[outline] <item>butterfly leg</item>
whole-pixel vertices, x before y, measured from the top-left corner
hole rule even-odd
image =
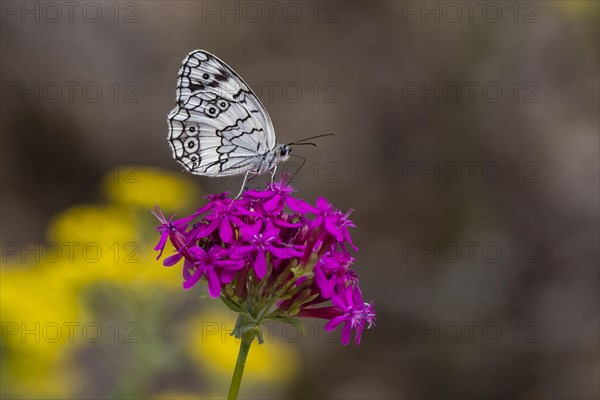
[[[245,188],[250,172],[251,171],[247,171],[245,174],[245,176],[239,192],[235,198],[233,199],[235,200],[239,198],[243,192]]]
[[[277,166],[276,164],[273,168],[271,175],[271,183],[275,182],[274,181],[275,176],[277,168]]]

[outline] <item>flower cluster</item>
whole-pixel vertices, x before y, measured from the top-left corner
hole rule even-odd
[[[297,317],[327,318],[326,330],[331,331],[343,323],[341,339],[344,345],[350,341],[351,333],[355,331],[355,343],[359,344],[364,327],[371,327],[376,317],[371,304],[364,302],[358,283],[358,275],[350,268],[354,260],[349,253],[349,248],[357,250],[351,239],[348,228],[355,227],[348,215],[336,209],[322,197],[313,205],[292,196],[293,189],[281,181],[272,183],[264,190],[247,190],[240,199],[230,199],[226,193],[208,196],[208,203],[190,216],[179,220],[166,219],[158,206],[153,213],[162,223],[157,229],[161,236],[156,248],[160,258],[168,239],[177,251],[163,261],[165,266],[171,266],[183,260],[183,288],[190,289],[201,279],[206,279],[210,296],[219,298],[231,309],[239,313],[238,328],[251,326],[257,328],[267,319],[299,324]],[[331,301],[331,306],[322,306],[326,301]],[[256,330],[261,341],[260,329]]]

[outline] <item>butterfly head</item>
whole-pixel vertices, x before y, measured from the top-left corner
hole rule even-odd
[[[276,149],[275,155],[280,161],[281,162],[285,161],[290,158],[291,149],[292,149],[290,145],[288,144],[279,144]]]

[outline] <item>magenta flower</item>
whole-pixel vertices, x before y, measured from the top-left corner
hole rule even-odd
[[[257,277],[261,279],[265,276],[267,269],[266,253],[270,253],[274,257],[281,259],[288,259],[294,256],[301,256],[302,252],[295,249],[293,245],[287,246],[280,243],[279,230],[273,226],[262,229],[263,223],[259,218],[254,225],[245,225],[240,228],[241,236],[248,244],[237,247],[238,254],[245,255],[254,254],[254,260],[253,267]]]
[[[345,287],[358,284],[358,279],[356,273],[350,267],[354,259],[349,254],[344,252],[330,251],[323,256],[317,263],[315,267],[315,280],[321,291],[321,295],[325,298],[330,298],[335,287],[341,285]]]
[[[345,345],[349,343],[352,330],[355,330],[355,341],[356,345],[360,344],[362,332],[367,323],[367,330],[374,324],[375,314],[372,309],[372,305],[363,301],[362,295],[359,289],[349,286],[344,289],[341,293],[337,294],[332,297],[332,303],[342,311],[342,315],[335,317],[328,322],[325,326],[325,331],[332,331],[339,325],[343,323],[344,325],[342,329],[341,342]]]
[[[348,243],[354,250],[354,251],[358,251],[358,248],[353,244],[348,228],[354,228],[355,226],[353,222],[348,218],[353,210],[351,210],[344,214],[339,211],[336,212],[336,217],[337,219],[335,224],[338,228],[338,233],[336,236],[336,238],[340,244]]]
[[[167,221],[161,209],[157,206],[156,206],[152,213],[162,224],[155,229],[161,234],[158,244],[154,248],[154,250],[159,251],[159,255],[157,257],[157,261],[162,255],[167,241],[170,235],[173,234],[177,237],[179,232],[182,228],[185,229],[191,219],[192,218],[186,218],[177,221],[173,221],[173,216]],[[185,241],[184,237],[179,237],[177,241]]]
[[[294,199],[290,196],[294,189],[281,181],[271,183],[265,191],[250,190],[244,193],[244,197],[255,199],[262,199],[262,208],[269,213],[283,210],[285,204],[293,203]]]
[[[238,270],[242,268],[245,263],[239,260],[228,260],[224,258],[227,257],[226,251],[219,247],[211,247],[208,252],[199,247],[194,247],[189,250],[190,256],[194,258],[193,267],[188,266],[184,271],[184,276],[185,280],[183,286],[186,290],[194,286],[201,277],[205,277],[208,283],[209,293],[211,297],[219,297],[221,290],[221,282],[219,275],[222,270]],[[196,269],[192,272],[190,272],[191,269]]]
[[[327,244],[335,242],[343,246],[347,241],[356,252],[358,250],[352,242],[348,229],[350,227],[354,227],[352,221],[348,218],[351,211],[345,214],[334,208],[324,197],[318,197],[315,207],[306,202],[301,200],[296,200],[288,205],[290,208],[305,215],[312,214],[316,217],[310,223],[311,230],[320,233],[311,241],[311,249],[316,251],[327,248]]]
[[[325,228],[325,232],[328,232],[339,240],[343,239],[340,236],[339,228],[336,224],[338,219],[335,214],[336,210],[329,204],[325,198],[319,197],[316,202],[316,206],[313,206],[303,201],[296,201],[291,207],[297,211],[305,214],[310,213],[314,214],[316,218],[313,220],[311,225],[315,228],[320,227]]]
[[[346,243],[356,251],[348,230],[354,226],[347,213],[342,213],[323,198],[319,198],[314,206],[292,196],[294,189],[281,181],[269,185],[266,190],[247,190],[240,199],[232,200],[226,193],[208,196],[208,203],[190,216],[181,220],[166,219],[158,207],[153,212],[162,224],[156,230],[161,234],[156,249],[161,257],[168,239],[177,251],[162,262],[167,267],[183,261],[184,289],[192,289],[201,281],[206,281],[210,297],[218,297],[231,309],[240,313],[235,333],[239,337],[244,329],[251,330],[267,321],[300,322],[297,317],[315,317],[328,319],[325,329],[332,330],[342,325],[341,343],[347,344],[353,331],[358,345],[363,330],[373,325],[375,314],[370,304],[364,302],[358,284],[358,276],[351,267],[354,259],[345,247]],[[333,305],[317,307],[329,301]]]
[[[231,200],[227,198],[222,199],[218,197],[208,205],[198,210],[198,214],[206,210],[210,210],[210,214],[206,217],[207,225],[202,227],[196,234],[196,238],[206,237],[218,228],[219,228],[219,236],[224,243],[229,243],[233,237],[233,227],[232,229],[230,218],[233,214],[233,210],[231,206]]]

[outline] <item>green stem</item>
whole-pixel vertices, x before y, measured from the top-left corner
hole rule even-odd
[[[268,302],[262,313],[258,318],[255,323],[258,327],[262,321],[268,314],[273,305],[280,299],[281,295],[285,293],[295,282],[295,279],[290,279],[279,291],[274,294]]]
[[[232,378],[231,382],[228,396],[228,400],[235,400],[237,399],[241,383],[243,373],[250,347],[254,338],[254,335],[243,334],[241,340],[240,347],[236,364]]]

